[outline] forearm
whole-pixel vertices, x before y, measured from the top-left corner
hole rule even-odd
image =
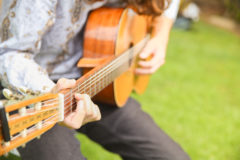
[[[156,36],[166,38],[166,42],[168,39],[168,37],[171,30],[173,24],[177,16],[180,2],[180,0],[172,0],[172,1],[169,6],[168,9],[166,9],[162,15],[154,18],[153,21],[153,36]]]
[[[48,92],[54,84],[48,77],[44,70],[34,61],[33,56],[39,53],[41,46],[42,40],[42,36],[50,29],[53,24],[55,20],[55,8],[57,4],[57,0],[50,1],[46,0],[36,1],[32,1],[30,5],[27,1],[21,1],[10,7],[12,0],[2,0],[2,4],[5,6],[0,15],[0,23],[4,24],[0,30],[0,32],[5,33],[4,36],[0,37],[0,79],[4,86],[16,90],[20,87],[25,87],[31,89],[35,91]],[[8,14],[13,13],[15,14]]]
[[[20,87],[24,87],[30,89],[34,91],[49,92],[55,84],[50,80],[46,72],[37,64],[35,62],[33,59],[31,54],[23,53],[13,51],[11,52],[10,52],[0,56],[0,62],[1,60],[0,69],[0,79],[4,87],[20,91],[19,90]]]
[[[173,25],[174,21],[174,20],[167,17],[163,15],[162,16],[156,17],[153,19],[153,25],[152,36],[155,37],[162,40],[160,41],[165,44],[166,46],[169,38],[169,34]]]
[[[151,74],[157,71],[158,68],[162,66],[165,62],[166,52],[169,36],[169,34],[173,25],[175,19],[177,15],[178,10],[179,0],[173,0],[169,7],[164,13],[163,15],[154,18],[152,22],[152,38],[147,44],[140,55],[141,61],[139,61],[139,65],[140,67],[136,69],[136,73],[139,74]],[[150,57],[151,55],[151,59],[149,61],[145,61],[146,58]]]

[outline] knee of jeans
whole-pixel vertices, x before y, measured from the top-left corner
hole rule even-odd
[[[166,159],[169,160],[190,160],[190,158],[188,154],[183,151],[180,152],[182,153],[176,153],[171,156],[168,158]]]
[[[162,149],[158,150],[158,149],[156,150],[151,154],[146,157],[150,156],[152,158],[147,158],[145,159],[152,160],[189,160],[191,159],[187,153],[180,147],[173,146],[164,148],[162,145],[163,148],[159,147]]]
[[[130,97],[125,105],[129,106],[140,107],[141,107],[141,105],[138,101],[133,98]]]

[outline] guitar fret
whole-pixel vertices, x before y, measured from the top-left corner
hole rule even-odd
[[[144,43],[149,39],[149,36],[148,36],[132,48],[124,53],[117,57],[109,63],[103,67],[96,71],[90,76],[80,85],[78,85],[78,88],[76,88],[77,91],[82,94],[87,94],[91,97],[92,97],[102,90],[103,88],[107,87],[110,83],[114,81],[114,79],[120,75],[122,73],[127,70],[133,57],[135,56],[133,50],[137,52],[136,53],[142,48]]]
[[[89,94],[91,98],[92,96],[92,85],[91,87],[92,83],[91,81],[92,77],[91,75],[90,80],[90,93]]]
[[[70,101],[71,108],[70,106],[71,112],[72,114],[73,109],[72,100],[73,102],[72,90],[71,88],[71,90],[70,93],[71,91],[70,96],[71,97],[70,99],[71,103]]]

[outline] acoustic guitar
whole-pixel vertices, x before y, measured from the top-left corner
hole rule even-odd
[[[84,35],[84,53],[83,57],[79,62],[77,66],[83,68],[84,75],[78,79],[75,87],[71,89],[62,91],[59,93],[49,93],[31,96],[27,96],[19,100],[10,100],[0,104],[0,155],[6,154],[11,150],[20,146],[37,137],[53,127],[58,122],[63,121],[64,117],[73,111],[76,106],[76,102],[74,99],[74,93],[84,93],[89,95],[97,101],[114,104],[120,107],[123,107],[133,89],[138,93],[142,93],[145,89],[148,82],[149,76],[145,75],[141,76],[137,76],[133,73],[136,67],[137,55],[143,48],[146,43],[149,39],[147,32],[147,22],[146,17],[137,15],[132,9],[106,8],[101,8],[92,12],[89,16]]]

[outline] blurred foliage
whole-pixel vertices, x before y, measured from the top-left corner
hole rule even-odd
[[[224,0],[224,3],[227,8],[227,10],[239,23],[240,21],[240,0]]]
[[[185,3],[191,1],[195,3],[200,7],[202,11],[208,13],[208,14],[211,13],[219,15],[225,15],[230,16],[234,18],[239,22],[240,22],[240,0],[205,0],[181,0],[181,3]]]

